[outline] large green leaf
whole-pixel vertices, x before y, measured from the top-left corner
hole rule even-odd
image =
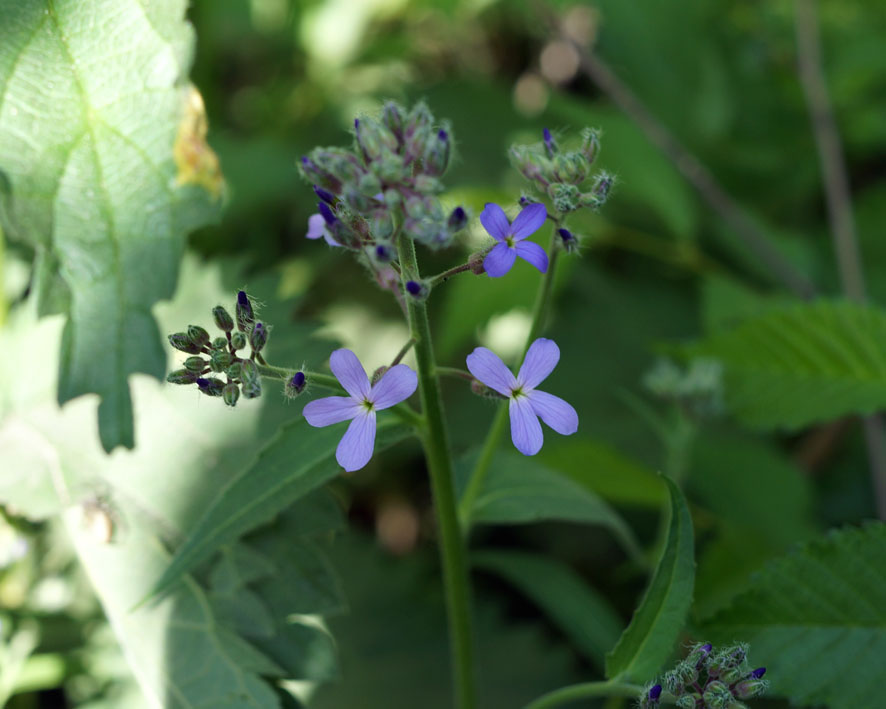
[[[684,625],[692,600],[695,570],[692,520],[683,495],[678,487],[669,479],[665,478],[670,495],[670,519],[664,549],[648,588],[628,627],[606,659],[606,673],[609,678],[619,678],[642,682],[652,679],[669,656]]]
[[[0,222],[10,235],[34,246],[39,256],[35,291],[42,296],[43,313],[62,308],[68,317],[62,344],[58,397],[60,403],[94,391],[102,400],[97,412],[103,448],[135,445],[128,375],[139,371],[161,379],[165,366],[164,347],[150,309],[155,302],[173,296],[186,231],[217,218],[222,183],[214,156],[205,143],[205,118],[200,97],[187,81],[194,35],[184,18],[187,0],[32,0],[0,0],[0,126],[0,174]]]
[[[530,458],[510,451],[499,451],[494,456],[480,490],[470,511],[470,522],[477,524],[518,524],[548,520],[558,520],[602,525],[612,531],[616,538],[633,558],[642,560],[642,553],[630,528],[619,514],[589,489]],[[464,490],[476,456],[470,455],[458,462],[456,474],[459,488]]]
[[[502,550],[481,550],[471,554],[471,562],[474,567],[497,574],[514,586],[539,606],[574,644],[577,649],[599,668],[603,668],[605,654],[615,645],[623,628],[620,618],[607,599],[564,564],[537,554]]]
[[[853,413],[869,413],[886,407],[886,313],[878,308],[849,302],[824,301],[771,310],[758,317],[746,320],[733,330],[716,333],[701,341],[680,349],[685,355],[717,358],[723,363],[725,376],[727,405],[738,418],[750,425],[762,428],[782,427],[795,428]]]
[[[766,666],[773,692],[788,697],[795,703],[821,705],[841,709],[882,706],[883,662],[886,650],[886,524],[873,523],[861,528],[848,528],[817,539],[791,554],[770,563],[754,580],[750,589],[737,598],[731,606],[701,625],[705,635],[713,640],[730,641],[737,638],[750,643],[754,658]]]
[[[268,522],[277,514],[295,501],[340,473],[341,469],[335,458],[335,450],[343,432],[344,424],[318,429],[310,427],[302,418],[282,428],[272,442],[262,450],[255,462],[223,486],[187,539],[178,550],[170,566],[153,590],[152,595],[169,590],[181,577],[224,545],[233,541],[248,531]],[[391,419],[378,423],[376,451],[410,436],[411,429]]]

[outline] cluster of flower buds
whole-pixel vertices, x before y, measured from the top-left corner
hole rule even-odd
[[[436,196],[443,190],[440,179],[449,165],[452,153],[452,136],[448,126],[437,124],[425,103],[418,103],[408,112],[395,102],[387,102],[379,118],[361,117],[354,121],[355,147],[351,150],[336,148],[317,148],[300,160],[301,174],[312,183],[319,200],[318,208],[333,243],[356,250],[364,250],[374,261],[385,263],[391,261],[396,250],[391,243],[394,231],[393,211],[403,209],[403,232],[415,240],[433,247],[441,247],[450,243],[455,233],[467,225],[468,219],[463,207],[446,213]]]
[[[599,132],[589,128],[582,130],[582,140],[579,149],[571,151],[562,150],[552,133],[545,127],[542,142],[534,145],[513,145],[509,151],[510,160],[526,179],[533,183],[537,189],[551,199],[557,211],[564,214],[584,208],[599,209],[606,201],[612,188],[614,177],[603,170],[591,175],[592,165],[600,151]]]
[[[184,362],[184,368],[171,372],[166,379],[170,383],[186,385],[195,384],[204,395],[222,398],[228,406],[235,406],[241,394],[248,399],[260,397],[262,389],[258,363],[265,364],[261,353],[268,341],[269,331],[267,325],[256,320],[252,302],[244,291],[238,291],[234,317],[221,305],[214,307],[212,313],[215,324],[224,334],[213,339],[202,326],[190,325],[187,331],[169,335],[169,342],[176,349],[191,355]],[[248,348],[250,352],[248,357],[239,356],[240,351]]]
[[[766,671],[765,666],[751,670],[747,660],[748,648],[747,644],[739,644],[715,651],[710,643],[693,645],[686,658],[663,676],[660,682],[646,688],[639,702],[641,709],[651,709],[659,706],[663,688],[673,696],[673,702],[679,709],[742,709],[746,706],[743,701],[760,695],[766,691],[768,683],[763,677]]]
[[[725,409],[722,365],[719,361],[706,358],[696,358],[691,361],[685,370],[669,359],[660,359],[643,378],[643,383],[649,391],[660,397],[675,401],[689,413],[698,418],[705,419],[722,415]]]

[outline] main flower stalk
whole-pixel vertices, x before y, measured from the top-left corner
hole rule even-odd
[[[458,519],[449,442],[440,393],[425,303],[415,298],[408,298],[408,318],[416,356],[419,392],[426,424],[423,442],[431,483],[440,537],[440,545],[453,665],[456,705],[461,709],[475,708],[475,685],[469,575],[465,552]],[[402,233],[397,241],[404,288],[407,280],[420,278],[417,262],[414,242]]]

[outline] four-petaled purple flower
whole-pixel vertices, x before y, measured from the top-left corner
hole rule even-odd
[[[312,239],[317,239],[323,237],[328,244],[332,246],[342,246],[339,242],[335,240],[329,227],[335,224],[337,219],[327,203],[321,200],[318,204],[319,212],[310,216],[308,222],[308,231],[305,238]]]
[[[516,378],[495,352],[483,347],[477,347],[467,358],[466,363],[469,370],[476,379],[509,399],[509,409],[512,439],[517,449],[525,455],[534,455],[542,448],[543,434],[538,418],[558,433],[568,435],[575,433],[578,427],[578,417],[574,407],[558,397],[535,389],[551,372],[557,364],[560,354],[558,346],[550,339],[540,338],[533,341]]]
[[[510,270],[518,256],[530,263],[543,273],[548,269],[548,258],[544,249],[537,244],[524,240],[543,225],[547,217],[545,204],[535,203],[527,205],[515,219],[513,223],[509,222],[502,208],[494,203],[487,203],[479,219],[488,233],[498,242],[485,258],[483,263],[485,271],[492,277],[502,277]]]
[[[417,374],[406,365],[399,364],[387,370],[379,381],[372,385],[356,355],[348,349],[338,349],[330,355],[330,369],[350,396],[335,396],[314,400],[304,407],[303,413],[310,426],[323,427],[351,419],[351,423],[336,449],[336,459],[345,470],[350,472],[364,468],[373,454],[376,429],[376,412],[394,406],[412,395],[417,387]]]

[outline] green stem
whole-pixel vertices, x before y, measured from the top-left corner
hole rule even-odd
[[[550,709],[562,704],[580,699],[586,699],[598,697],[621,697],[638,698],[643,692],[645,687],[613,681],[606,682],[594,682],[571,685],[548,693],[526,705],[525,709]]]
[[[448,376],[462,379],[468,381],[473,381],[474,377],[467,371],[459,368],[436,366],[436,373],[439,375]]]
[[[433,287],[441,283],[446,281],[453,276],[463,272],[471,271],[473,263],[470,261],[447,270],[436,275],[429,279],[430,286]]]
[[[508,408],[502,404],[498,410],[485,440],[484,445],[459,504],[459,516],[465,536],[470,530],[470,518],[474,503],[481,489],[494,454],[504,431]],[[546,316],[552,299],[554,277],[559,251],[557,226],[552,231],[550,246],[548,250],[549,263],[548,268],[542,279],[534,306],[530,329],[520,359],[523,360],[530,346],[544,328]],[[555,225],[560,223],[558,218]]]
[[[306,383],[311,385],[334,390],[342,390],[341,385],[334,376],[315,372],[304,371]],[[278,367],[266,364],[265,365],[257,364],[257,368],[261,376],[285,381],[293,375],[295,370]]]
[[[444,417],[425,303],[411,298],[407,302],[411,334],[415,341],[415,351],[419,384],[419,392],[426,423],[424,446],[430,477],[440,537],[440,545],[452,655],[457,708],[468,709],[475,707],[475,685],[473,661],[473,640],[468,569],[456,511],[455,491],[447,428]],[[420,278],[416,257],[414,243],[402,233],[398,238],[399,254],[403,281]]]

